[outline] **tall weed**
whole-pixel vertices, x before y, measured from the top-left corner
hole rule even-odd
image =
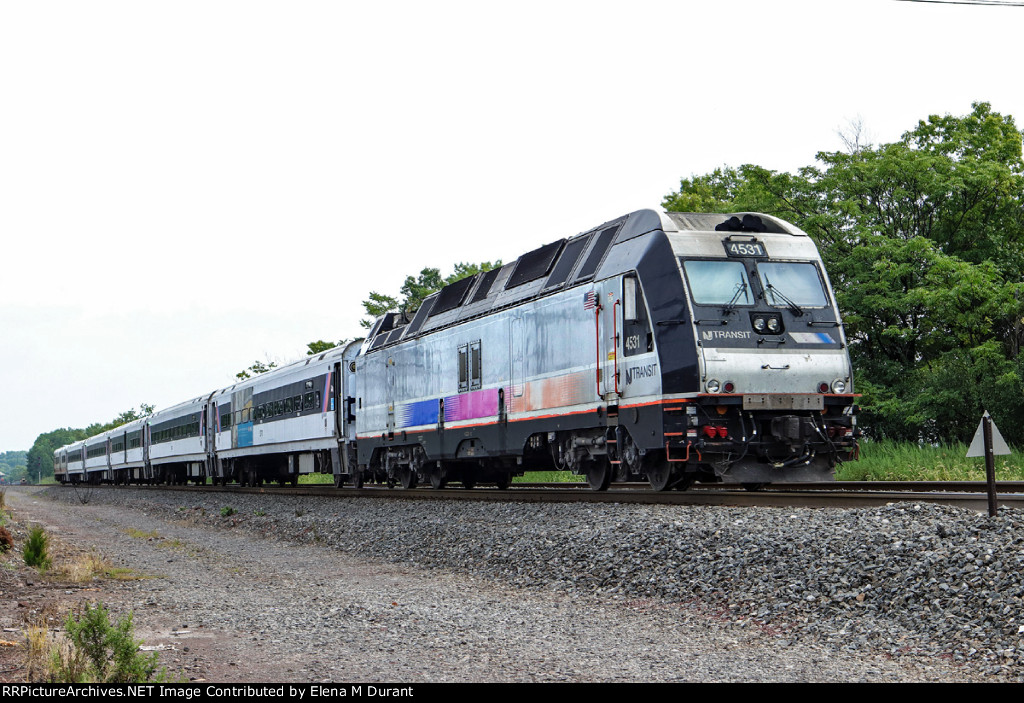
[[[937,445],[925,445],[887,440],[875,441],[861,440],[860,445],[860,459],[837,467],[836,479],[854,481],[858,480],[897,481],[985,481],[985,465],[983,458],[966,458],[968,445],[961,443],[949,443]],[[1024,455],[1014,450],[1013,454],[995,457],[996,480],[1011,481],[1024,480]]]
[[[30,530],[28,538],[24,544],[22,552],[24,561],[26,565],[38,568],[41,572],[46,570],[52,565],[52,560],[49,554],[49,537],[45,531],[41,526],[35,525]]]

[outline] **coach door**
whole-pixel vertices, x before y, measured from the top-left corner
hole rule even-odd
[[[206,434],[207,472],[208,475],[214,475],[216,444],[218,412],[217,403],[215,399],[212,398],[208,400],[205,414],[206,418],[206,426],[205,430]]]
[[[333,367],[333,378],[330,390],[332,397],[331,406],[334,410],[334,435],[341,440],[345,437],[345,426],[346,422],[343,389],[344,385],[343,368],[341,362],[336,362]]]

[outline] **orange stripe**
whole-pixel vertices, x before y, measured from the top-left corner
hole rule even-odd
[[[655,405],[660,405],[672,403],[687,403],[693,401],[687,399],[672,398],[674,399],[664,399],[642,403],[634,404],[620,405],[619,408],[628,408],[645,407]]]

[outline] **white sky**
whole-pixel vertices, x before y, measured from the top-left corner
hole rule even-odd
[[[359,336],[360,303],[371,289],[395,294],[405,276],[434,265],[447,274],[456,261],[504,260],[639,208],[655,206],[685,177],[744,162],[787,171],[811,163],[816,152],[843,148],[836,131],[860,117],[876,143],[892,141],[930,114],[967,114],[975,100],[1024,122],[1020,45],[1024,8],[942,5],[875,0],[562,1],[530,2],[333,2],[33,0],[0,5],[0,451],[28,449],[41,431],[105,421],[145,401],[161,408],[232,383],[234,374],[258,359],[285,361],[303,356],[307,341]]]

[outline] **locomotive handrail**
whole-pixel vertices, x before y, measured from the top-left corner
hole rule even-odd
[[[613,353],[614,387],[616,396],[620,395],[618,384],[619,379],[618,360],[618,348],[617,313],[616,309],[620,304],[621,300],[616,300],[613,306]]]
[[[599,303],[595,308],[595,334],[596,356],[596,391],[599,399],[603,397],[601,390],[601,367],[600,344],[600,313],[603,308]]]

